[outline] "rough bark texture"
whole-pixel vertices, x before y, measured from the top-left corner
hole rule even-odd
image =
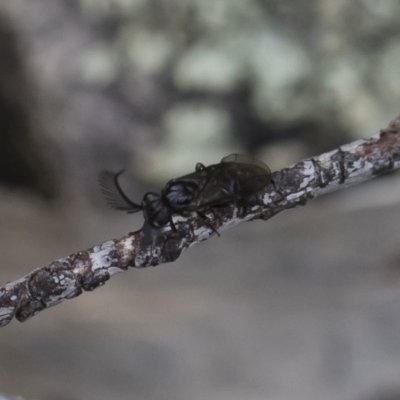
[[[176,260],[183,250],[216,234],[205,221],[195,214],[189,217],[175,216],[174,222],[179,231],[175,234],[168,228],[150,240],[147,226],[120,239],[110,240],[86,250],[52,262],[47,266],[36,269],[24,277],[8,284],[4,288],[0,288],[0,327],[6,326],[15,316],[21,323],[44,309],[79,295],[84,291],[90,291],[104,284],[113,274],[124,271],[131,267],[142,268]],[[308,199],[361,182],[400,167],[400,116],[385,129],[375,134],[371,138],[356,141],[325,154],[302,161],[292,166],[273,173],[272,182],[265,191],[259,194],[254,206],[245,210],[235,207],[217,208],[207,213],[214,227],[222,231],[242,222],[260,218],[266,220],[280,212],[301,205],[305,205]]]

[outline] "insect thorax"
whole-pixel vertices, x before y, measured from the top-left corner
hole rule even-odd
[[[183,181],[179,180],[171,180],[167,185],[165,189],[162,194],[163,201],[170,207],[175,210],[184,209],[195,203],[197,197],[199,192],[199,186],[197,182],[189,181]]]

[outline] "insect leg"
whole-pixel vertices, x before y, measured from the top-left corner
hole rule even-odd
[[[247,206],[245,205],[240,205],[236,206],[238,207],[238,217],[241,218],[245,217],[247,213]]]
[[[171,215],[170,222],[169,220],[171,227],[172,230],[175,234],[177,231],[177,230],[176,226],[173,221],[173,220]]]
[[[219,236],[220,236],[220,234],[216,228],[213,225],[210,220],[206,215],[199,211],[196,211],[197,215],[204,220],[209,227]]]

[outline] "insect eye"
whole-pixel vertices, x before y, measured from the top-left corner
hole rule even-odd
[[[160,195],[156,193],[149,192],[145,194],[143,199],[143,203],[146,205],[157,203],[161,201],[160,196]]]

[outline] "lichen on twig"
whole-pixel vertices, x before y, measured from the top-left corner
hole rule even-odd
[[[34,270],[23,278],[13,281],[0,288],[0,327],[6,326],[14,317],[22,322],[28,319],[44,309],[58,304],[64,300],[79,296],[84,291],[90,291],[104,284],[113,274],[125,271],[130,267],[140,268],[157,265],[176,260],[184,249],[211,237],[216,233],[204,219],[194,213],[188,217],[178,216],[173,217],[177,232],[172,233],[170,227],[165,228],[150,246],[147,239],[146,224],[141,230],[129,234],[125,237],[104,242],[100,245],[54,261],[48,265]],[[292,166],[273,173],[271,184],[262,192],[258,194],[256,204],[244,211],[234,206],[216,208],[206,213],[215,228],[222,231],[242,222],[260,218],[267,220],[282,211],[301,205],[305,205],[309,199],[352,185],[360,183],[381,174],[400,167],[400,116],[385,129],[375,134],[371,138],[359,140],[319,156],[306,159]]]

